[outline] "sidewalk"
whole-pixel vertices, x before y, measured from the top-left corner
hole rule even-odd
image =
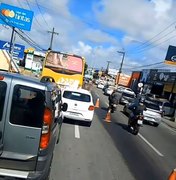
[[[172,121],[167,117],[163,117],[165,118],[162,118],[162,122],[166,124],[170,127],[174,129],[175,131],[176,129],[176,122]]]

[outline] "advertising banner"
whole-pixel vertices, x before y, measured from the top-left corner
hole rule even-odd
[[[13,6],[7,4],[1,3],[0,6],[0,23],[3,24],[7,25],[21,29],[29,31],[31,30],[32,21],[33,17],[33,11],[31,11],[24,9]]]
[[[167,64],[176,65],[176,47],[174,46],[169,45],[165,60],[164,62]]]
[[[176,73],[174,72],[151,72],[149,78],[148,77],[148,82],[153,83],[153,82],[166,83],[174,83],[176,78]]]
[[[49,52],[46,59],[46,66],[50,67],[53,68],[51,67],[58,69],[63,69],[67,70],[74,71],[81,74],[82,72],[83,61],[81,57],[74,56],[60,53],[58,52]]]
[[[18,44],[14,44],[13,55],[14,58],[23,59],[24,55],[25,46]],[[10,43],[9,42],[0,40],[0,49],[3,49],[9,51],[10,45]]]

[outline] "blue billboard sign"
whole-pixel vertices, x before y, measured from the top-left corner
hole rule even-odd
[[[14,58],[23,59],[24,55],[25,46],[18,44],[14,44],[13,52],[13,56]],[[0,49],[3,49],[9,51],[10,46],[10,42],[5,41],[1,41],[0,39]]]
[[[31,11],[24,9],[13,6],[7,4],[1,3],[0,8],[0,23],[3,24],[7,25],[21,29],[30,31],[31,29],[32,22],[33,16],[33,11]]]

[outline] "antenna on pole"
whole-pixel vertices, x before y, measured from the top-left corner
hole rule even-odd
[[[48,31],[46,32],[51,33],[51,39],[49,49],[51,50],[52,49],[53,39],[54,34],[57,35],[58,35],[60,34],[54,31],[54,26],[52,31]]]

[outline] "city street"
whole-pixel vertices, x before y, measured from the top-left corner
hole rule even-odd
[[[137,136],[135,136],[128,132],[127,127],[127,117],[121,111],[123,106],[119,105],[117,111],[111,115],[111,123],[104,122],[107,111],[107,103],[108,101],[107,96],[103,95],[102,90],[93,88],[92,92],[95,101],[98,96],[100,99],[100,108],[96,109],[93,121],[91,127],[87,127],[64,123],[62,127],[60,142],[56,147],[52,167],[50,180],[60,179],[67,180],[90,180],[94,179],[99,180],[116,180],[120,179],[125,180],[131,180],[135,179],[140,180],[156,179],[163,180],[167,179],[170,172],[175,166],[176,153],[175,150],[175,142],[176,132],[166,125],[162,123],[158,128],[144,124]]]

